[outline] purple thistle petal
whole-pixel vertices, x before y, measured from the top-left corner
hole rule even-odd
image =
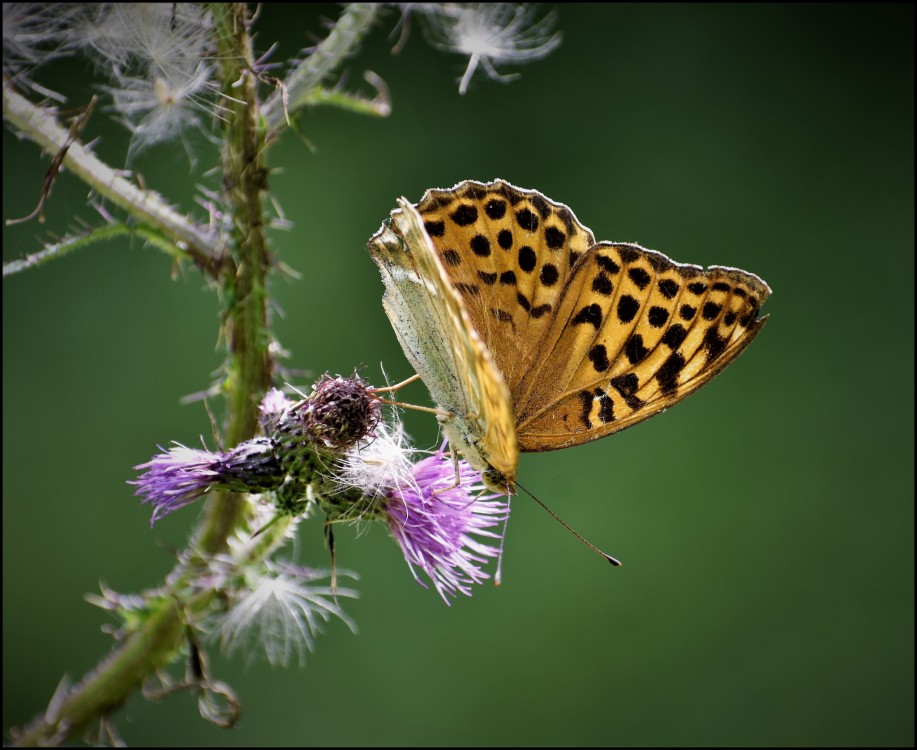
[[[269,434],[274,431],[288,408],[294,405],[294,402],[287,398],[285,394],[280,390],[276,388],[272,388],[264,396],[259,407],[260,411],[259,422],[265,434]]]
[[[155,456],[148,462],[135,466],[136,470],[148,470],[135,481],[127,482],[137,486],[135,494],[142,498],[142,502],[152,504],[154,509],[151,521],[151,526],[160,518],[202,497],[221,476],[217,468],[223,455],[203,450],[191,449],[179,444],[166,452],[160,445],[162,453]]]
[[[411,471],[411,482],[405,483],[390,492],[386,509],[389,529],[401,548],[415,578],[422,585],[427,586],[418,576],[416,568],[423,570],[446,603],[459,592],[471,596],[471,584],[481,583],[490,577],[481,567],[490,559],[499,555],[499,548],[485,543],[480,537],[501,541],[503,533],[493,530],[507,518],[508,504],[495,500],[502,495],[478,495],[484,488],[479,474],[463,461],[459,462],[457,483],[455,463],[441,451],[415,464]]]

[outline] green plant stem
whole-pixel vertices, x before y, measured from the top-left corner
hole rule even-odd
[[[259,106],[247,7],[241,3],[228,4],[214,3],[209,6],[213,15],[224,91],[229,94],[222,157],[227,203],[233,216],[233,252],[237,259],[237,273],[222,279],[226,305],[224,331],[229,348],[226,374],[223,390],[227,401],[228,423],[224,439],[225,445],[232,446],[253,436],[257,427],[258,405],[262,396],[271,385],[272,363],[269,351],[270,337],[267,321],[266,280],[271,264],[266,238],[262,196],[267,186],[267,171],[264,159],[265,140],[263,129],[259,128]],[[223,551],[228,537],[244,517],[245,503],[243,496],[232,494],[210,498],[196,546],[207,555]]]
[[[283,83],[283,87],[268,98],[262,110],[263,117],[268,131],[273,131],[281,127],[285,122],[287,114],[292,114],[305,105],[326,76],[337,70],[343,61],[356,50],[364,37],[368,33],[383,7],[381,3],[351,3],[346,8],[327,36],[292,70]]]
[[[53,112],[36,106],[14,91],[11,85],[5,84],[3,88],[3,116],[15,129],[53,156],[67,150],[62,162],[70,172],[91,186],[97,194],[123,209],[138,221],[165,235],[190,255],[198,266],[214,275],[222,268],[228,258],[222,251],[220,236],[205,230],[177,212],[155,191],[139,188],[122,177],[77,141],[73,141],[70,131],[58,123]]]
[[[227,402],[226,444],[233,445],[254,435],[257,425],[257,406],[271,378],[265,280],[271,264],[264,234],[264,219],[261,201],[267,183],[263,158],[264,136],[256,125],[259,121],[247,7],[241,4],[212,4],[224,90],[232,93],[224,138],[223,165],[228,207],[233,217],[231,241],[235,262],[218,266],[226,307],[224,316],[228,349],[224,392]],[[228,537],[238,530],[245,517],[245,503],[241,496],[213,494],[190,549],[195,550],[168,576],[168,587],[153,594],[158,607],[139,629],[122,638],[110,655],[78,684],[53,701],[51,707],[12,740],[21,746],[68,743],[91,724],[123,703],[130,693],[156,670],[169,664],[185,641],[186,620],[197,621],[217,600],[216,590],[200,591],[189,600],[186,596],[212,554],[226,551]],[[173,213],[156,195],[154,203],[161,208],[147,217],[152,225],[162,227]],[[258,544],[257,550],[264,555],[283,540],[282,527]],[[44,146],[51,151],[66,143],[67,132],[61,129],[61,139]],[[128,202],[132,209],[148,204],[152,197],[144,193],[142,201]],[[142,192],[127,184],[122,193],[132,195]],[[82,164],[92,156],[84,151],[77,161]],[[183,219],[173,226],[194,229]],[[9,92],[4,88],[4,113]],[[93,185],[98,180],[79,174]]]

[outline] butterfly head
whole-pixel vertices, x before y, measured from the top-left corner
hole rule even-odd
[[[481,476],[483,482],[487,488],[497,493],[507,495],[516,495],[516,487],[514,479],[495,468],[491,466],[482,471]]]

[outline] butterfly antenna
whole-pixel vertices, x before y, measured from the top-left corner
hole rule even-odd
[[[602,557],[612,565],[617,567],[623,565],[620,561],[604,552],[591,543],[579,534],[556,514],[543,502],[523,486],[516,481],[516,486],[523,490],[558,522],[584,544]]]
[[[494,586],[500,586],[502,582],[502,569],[504,546],[507,531],[510,512],[511,495],[507,495],[507,511],[504,519],[503,532],[501,536],[500,543],[497,566],[494,577]]]

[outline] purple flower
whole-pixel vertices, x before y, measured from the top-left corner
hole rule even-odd
[[[399,545],[416,580],[426,586],[418,576],[416,568],[423,570],[446,603],[459,592],[471,596],[471,584],[480,583],[490,577],[481,567],[490,559],[500,554],[499,547],[487,545],[480,537],[501,541],[502,533],[493,529],[505,521],[508,514],[508,503],[495,500],[502,495],[479,495],[485,488],[478,473],[463,461],[459,462],[457,484],[455,462],[441,450],[412,466],[409,481],[403,481],[387,494],[386,519],[391,533]]]
[[[148,470],[136,481],[128,482],[137,486],[136,495],[142,497],[142,502],[154,505],[151,525],[160,518],[198,499],[207,493],[213,484],[219,481],[221,472],[217,469],[223,455],[205,450],[191,449],[176,443],[174,447],[167,451],[160,446],[161,454],[155,456],[148,462],[135,466],[136,470]]]
[[[128,482],[137,486],[135,494],[154,506],[151,524],[163,516],[196,500],[212,490],[243,493],[260,493],[275,489],[282,484],[285,474],[275,454],[271,438],[259,437],[241,443],[234,448],[222,453],[215,453],[205,450],[191,449],[177,443],[171,449],[153,457],[151,461],[134,467],[138,470],[147,469],[137,481]]]
[[[276,388],[272,388],[264,396],[259,407],[261,413],[259,417],[259,422],[264,433],[269,435],[275,431],[287,409],[295,404],[294,402],[288,399],[282,391]]]

